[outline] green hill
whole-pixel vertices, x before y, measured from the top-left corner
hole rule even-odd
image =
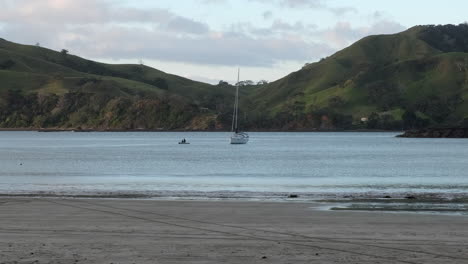
[[[420,128],[431,126],[468,126],[468,24],[437,26],[417,26],[398,34],[370,36],[363,39],[329,57],[307,65],[283,78],[269,84],[243,86],[241,90],[241,126],[249,130],[262,129],[289,130],[366,129],[397,129]],[[224,84],[214,86],[190,80],[141,65],[113,65],[94,62],[69,54],[65,51],[58,52],[36,46],[20,45],[0,39],[0,128],[71,128],[94,129],[166,129],[225,130],[230,128],[233,94],[232,86]]]
[[[102,129],[215,129],[217,112],[234,99],[231,87],[218,87],[176,76],[142,65],[115,65],[99,63],[68,54],[66,51],[58,52],[41,47],[16,44],[0,39],[0,127],[9,128],[67,128]]]
[[[263,124],[273,124],[273,127],[284,129],[316,129],[364,128],[397,129],[421,127],[436,125],[446,125],[459,126],[468,121],[468,25],[463,24],[458,26],[451,25],[439,26],[417,26],[399,34],[371,36],[365,38],[345,49],[319,62],[306,65],[302,69],[268,85],[255,90],[250,97],[256,107],[250,110],[260,116],[258,119],[269,119]]]

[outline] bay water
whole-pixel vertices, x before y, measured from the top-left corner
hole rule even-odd
[[[468,194],[468,139],[412,139],[395,137],[398,133],[349,132],[305,133],[259,132],[250,134],[250,142],[245,145],[229,145],[229,132],[105,132],[0,132],[0,194],[7,195],[25,194],[32,195],[92,195],[137,196],[167,198],[189,197],[208,198],[281,198],[293,193],[308,198],[324,197],[368,196],[377,197],[384,195],[431,194],[448,197]],[[184,137],[191,144],[183,145],[177,143]]]

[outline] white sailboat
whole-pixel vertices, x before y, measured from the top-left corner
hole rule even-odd
[[[245,132],[239,132],[238,125],[238,119],[239,99],[239,83],[240,71],[238,68],[238,77],[236,87],[236,93],[234,107],[233,116],[232,127],[231,131],[234,133],[231,135],[230,142],[232,144],[245,144],[247,143],[249,139],[249,135]]]

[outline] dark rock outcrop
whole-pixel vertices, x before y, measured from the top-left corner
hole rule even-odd
[[[428,129],[423,129],[406,131],[404,134],[400,135],[397,136],[399,137],[416,138],[468,138],[468,128],[426,128]]]

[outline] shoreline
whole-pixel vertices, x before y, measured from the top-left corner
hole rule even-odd
[[[227,190],[211,191],[177,190],[157,190],[149,191],[145,190],[139,191],[104,191],[94,190],[72,191],[63,190],[51,191],[36,190],[32,191],[25,190],[13,191],[0,191],[0,197],[13,196],[20,196],[29,197],[33,196],[42,197],[66,197],[125,198],[182,198],[195,199],[199,198],[204,199],[258,199],[273,200],[290,199],[311,201],[320,200],[390,200],[394,199],[405,200],[414,200],[437,201],[459,199],[468,199],[468,193],[463,191],[455,192],[425,192],[403,191],[393,192],[389,191],[385,192],[370,191],[364,192],[354,192],[350,191],[344,192],[297,192],[243,191],[225,191]]]
[[[180,133],[187,132],[215,132],[213,133],[220,132],[228,133],[232,131],[226,130],[175,130],[153,129],[80,129],[68,128],[70,129],[52,128],[0,128],[0,132],[61,132],[79,132],[83,133],[90,132],[122,132],[120,133],[129,132],[176,132]],[[268,130],[249,130],[246,132],[260,132],[264,133],[271,132],[273,133],[278,132],[284,132],[299,133],[308,132],[327,133],[331,132],[336,133],[336,132],[351,133],[355,132],[370,133],[402,133],[405,131],[397,130],[373,130],[367,129],[345,130],[312,130],[314,129],[306,130],[277,130],[272,129]]]
[[[396,136],[402,138],[468,138],[468,128],[464,127],[434,127],[430,128],[411,130],[405,131],[403,134]]]
[[[272,129],[248,130],[245,132],[260,133],[399,133],[395,137],[404,139],[405,138],[464,138],[468,138],[468,128],[449,128],[437,129],[427,128],[429,129],[411,130],[406,131],[402,130],[390,130],[372,129],[332,130],[334,129],[326,130],[309,129],[299,130],[281,130]],[[25,132],[58,133],[67,132],[90,133],[120,133],[149,132],[154,133],[158,132],[165,133],[195,133],[193,132],[202,133],[229,133],[232,131],[226,130],[189,130],[177,129],[173,130],[157,129],[88,129],[66,128],[0,128],[0,132]]]
[[[458,194],[450,197],[440,194],[403,194],[390,196],[388,195],[339,195],[314,195],[304,196],[304,194],[286,194],[273,196],[221,195],[207,194],[195,196],[193,195],[181,195],[177,196],[171,195],[157,195],[129,193],[74,194],[54,193],[39,193],[0,193],[0,199],[32,199],[36,200],[49,199],[59,200],[63,199],[82,200],[88,200],[143,201],[166,202],[215,202],[248,203],[295,204],[308,204],[317,206],[326,211],[378,212],[385,213],[395,212],[458,215],[468,216],[468,195],[464,194]]]

